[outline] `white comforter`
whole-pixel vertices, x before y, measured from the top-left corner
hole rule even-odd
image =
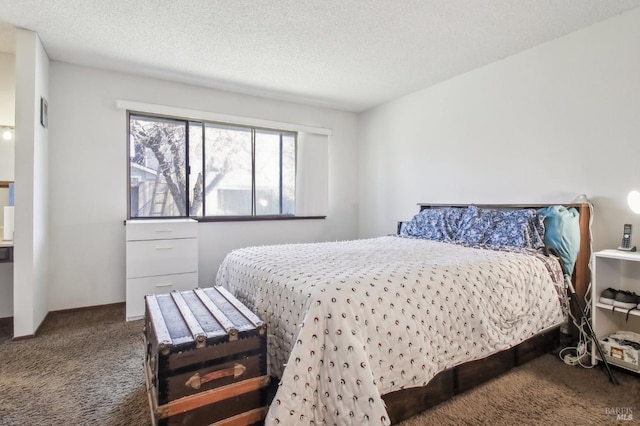
[[[564,321],[562,275],[558,263],[542,256],[512,252],[481,249],[430,241],[389,236],[356,241],[253,247],[234,251],[227,256],[217,273],[217,284],[226,287],[268,324],[268,363],[270,374],[282,379],[266,419],[266,424],[390,424],[381,395],[404,388],[426,385],[438,372],[464,362],[482,358],[512,346],[539,332]]]

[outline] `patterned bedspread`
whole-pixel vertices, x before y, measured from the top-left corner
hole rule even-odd
[[[253,247],[234,251],[227,256],[217,273],[217,285],[224,285],[268,324],[268,364],[271,375],[282,378],[265,424],[390,424],[381,395],[400,389],[426,385],[438,372],[464,362],[479,359],[512,346],[539,332],[564,321],[565,300],[560,266],[556,260],[528,252],[490,250],[425,240],[390,236],[356,241]]]

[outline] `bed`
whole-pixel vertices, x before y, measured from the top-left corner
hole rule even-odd
[[[267,361],[270,374],[280,380],[266,419],[265,424],[390,424],[400,421],[551,349],[557,336],[557,329],[566,319],[568,305],[560,261],[535,249],[488,246],[445,239],[386,236],[356,241],[253,247],[233,251],[227,255],[217,274],[216,284],[224,286],[268,323]],[[572,269],[576,291],[584,296],[588,279],[589,222],[589,204],[565,205],[579,210],[580,252]],[[462,217],[469,211],[533,211],[547,206],[539,205],[447,206],[422,204],[420,209],[447,209]],[[458,232],[439,222],[440,233]]]

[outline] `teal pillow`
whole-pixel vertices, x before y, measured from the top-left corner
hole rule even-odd
[[[560,256],[565,274],[572,275],[580,246],[580,237],[579,212],[574,208],[567,209],[564,206],[556,205],[539,209],[538,213],[544,217],[544,222],[545,230],[544,241],[545,245],[556,249]]]

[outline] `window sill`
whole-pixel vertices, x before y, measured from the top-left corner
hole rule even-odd
[[[206,217],[192,218],[199,222],[229,222],[252,221],[272,221],[293,220],[326,219],[326,216],[292,216],[270,215],[259,215],[255,216],[218,216]]]

